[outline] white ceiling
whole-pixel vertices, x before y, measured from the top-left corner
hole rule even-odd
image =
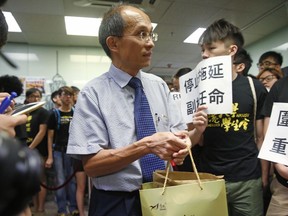
[[[184,39],[199,27],[206,27],[217,19],[224,18],[242,29],[246,42],[245,44],[248,45],[284,27],[288,27],[288,0],[156,0],[153,5],[149,4],[149,0],[143,0],[142,5],[151,18],[152,22],[159,23],[155,31],[159,34],[159,38],[154,49],[152,65],[144,70],[160,75],[173,74],[179,67],[195,67],[197,63],[201,60],[199,45],[187,44],[183,43]],[[101,1],[93,0],[8,0],[2,10],[12,12],[23,32],[21,33],[9,33],[8,37],[8,42],[14,42],[35,45],[78,46],[99,47],[98,38],[94,37],[72,36],[65,35],[64,16],[102,17],[109,7],[100,6],[78,6],[75,4],[94,2],[102,3],[113,2],[119,2],[116,0]],[[130,0],[130,2],[138,2],[142,0]]]

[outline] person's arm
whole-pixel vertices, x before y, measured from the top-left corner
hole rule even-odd
[[[200,105],[195,113],[194,112],[193,118],[193,122],[189,124],[188,125],[189,136],[191,140],[193,146],[201,143],[203,136],[202,136],[207,126],[208,122],[208,117],[206,112],[205,111],[207,108],[207,106],[201,105],[201,107]]]
[[[274,166],[275,168],[279,174],[280,175],[287,180],[288,180],[288,167],[282,164],[279,164],[278,163],[274,164]]]
[[[160,132],[144,138],[134,143],[121,148],[115,149],[104,149],[100,150],[97,154],[85,155],[82,159],[85,171],[91,177],[101,176],[113,173],[118,171],[147,154],[151,153],[156,155],[161,159],[169,161],[173,159],[177,165],[183,163],[184,158],[188,155],[187,145],[191,145],[187,132],[177,132],[176,135],[170,132]]]
[[[258,150],[260,150],[262,146],[264,139],[264,120],[262,119],[258,119],[260,120],[256,120],[255,128],[256,132],[256,134],[254,135],[256,135],[255,139]]]
[[[34,138],[32,142],[29,146],[30,149],[32,149],[36,148],[43,139],[44,138],[47,131],[47,125],[45,124],[40,124],[39,126],[39,130],[37,134]]]
[[[269,177],[270,163],[269,161],[261,159],[262,176],[262,184],[264,188],[268,186],[269,182]],[[264,138],[266,134],[268,127],[270,119],[270,117],[265,117],[264,119],[264,123],[262,129],[263,127],[263,139],[261,145],[257,143],[258,148],[260,149],[264,140]]]
[[[53,146],[54,134],[54,130],[48,129],[47,137],[48,153],[48,157],[45,163],[45,167],[47,168],[51,168],[53,163],[53,149],[52,151]]]
[[[0,114],[0,131],[4,131],[5,132],[9,135],[13,137],[15,136],[15,129],[14,131],[15,126],[20,125],[26,123],[27,119],[27,115],[11,116],[3,114]]]

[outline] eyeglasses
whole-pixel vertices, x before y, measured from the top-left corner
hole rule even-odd
[[[129,35],[117,36],[120,37],[129,37],[127,36],[137,37],[141,39],[143,41],[147,43],[150,39],[151,40],[154,42],[158,40],[158,34],[153,32],[146,32],[142,31],[137,35]]]
[[[68,96],[72,97],[73,95],[74,94],[64,92],[60,95],[64,96]]]
[[[275,76],[273,75],[268,75],[268,76],[261,78],[259,78],[259,81],[263,83],[264,81],[269,82],[274,79]]]
[[[263,62],[257,63],[257,67],[259,68],[264,66],[265,67],[269,67],[273,65],[277,65],[279,64],[275,63],[269,61],[265,61]]]
[[[29,98],[33,99],[31,98],[36,99],[38,98],[38,99],[42,97],[38,95],[30,95]]]

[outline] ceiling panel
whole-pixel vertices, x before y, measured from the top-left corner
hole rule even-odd
[[[157,22],[158,26],[155,30],[159,35],[159,40],[155,45],[151,67],[144,68],[153,73],[165,73],[170,74],[178,68],[189,65],[194,66],[201,60],[199,45],[188,44],[184,44],[183,40],[198,27],[206,27],[217,19],[224,18],[241,28],[247,45],[253,43],[274,32],[284,27],[288,27],[288,21],[287,10],[288,0],[156,0],[154,5],[149,5],[148,0],[143,0],[143,7],[151,18],[152,22]],[[94,37],[74,36],[69,36],[65,34],[64,23],[64,16],[102,17],[109,7],[81,7],[76,5],[75,2],[80,0],[9,0],[2,9],[5,11],[11,11],[19,23],[23,33],[9,33],[8,38],[8,42],[14,42],[35,45],[48,45],[82,47],[99,47],[98,38]],[[83,2],[93,0],[81,0]]]

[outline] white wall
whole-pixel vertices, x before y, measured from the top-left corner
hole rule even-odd
[[[23,44],[8,43],[3,48],[4,53],[8,54],[18,66],[18,69],[13,69],[0,58],[0,76],[6,74],[15,75],[19,77],[43,77],[47,80],[45,88],[47,94],[51,92],[49,84],[51,82],[57,71],[57,50],[58,52],[58,72],[64,79],[67,85],[75,85],[81,89],[85,84],[89,80],[100,75],[108,70],[110,63],[110,59],[106,55],[102,49],[98,48],[61,47],[43,46],[34,46]],[[253,65],[249,72],[257,76],[258,72],[256,65],[261,54],[267,51],[271,50],[280,45],[288,42],[288,27],[287,27],[253,44],[246,47],[247,50],[250,54],[253,60]],[[288,50],[276,51],[282,53],[284,59],[283,66],[288,66]],[[34,53],[37,59],[33,59]]]
[[[78,87],[81,89],[85,84],[85,83],[93,78],[98,76],[107,71],[111,62],[102,49],[98,48],[53,47],[49,46],[34,46],[22,44],[14,44],[8,43],[3,48],[3,52],[13,60],[19,68],[17,69],[12,68],[0,58],[0,76],[7,74],[14,75],[20,77],[44,77],[46,81],[45,89],[47,93],[52,92],[49,85],[57,72],[57,54],[58,56],[58,72],[64,79],[67,85],[73,85]]]
[[[277,47],[285,43],[288,43],[288,27],[287,27],[283,29],[274,33],[274,34],[268,36],[259,41],[258,42],[248,46],[246,48],[250,55],[253,60],[253,64],[249,72],[250,73],[256,75],[258,74],[258,69],[256,65],[258,62],[259,58],[264,52],[268,51],[273,50],[282,54],[283,58],[283,62],[282,67],[288,66],[288,49],[283,50],[275,49],[275,47]]]

